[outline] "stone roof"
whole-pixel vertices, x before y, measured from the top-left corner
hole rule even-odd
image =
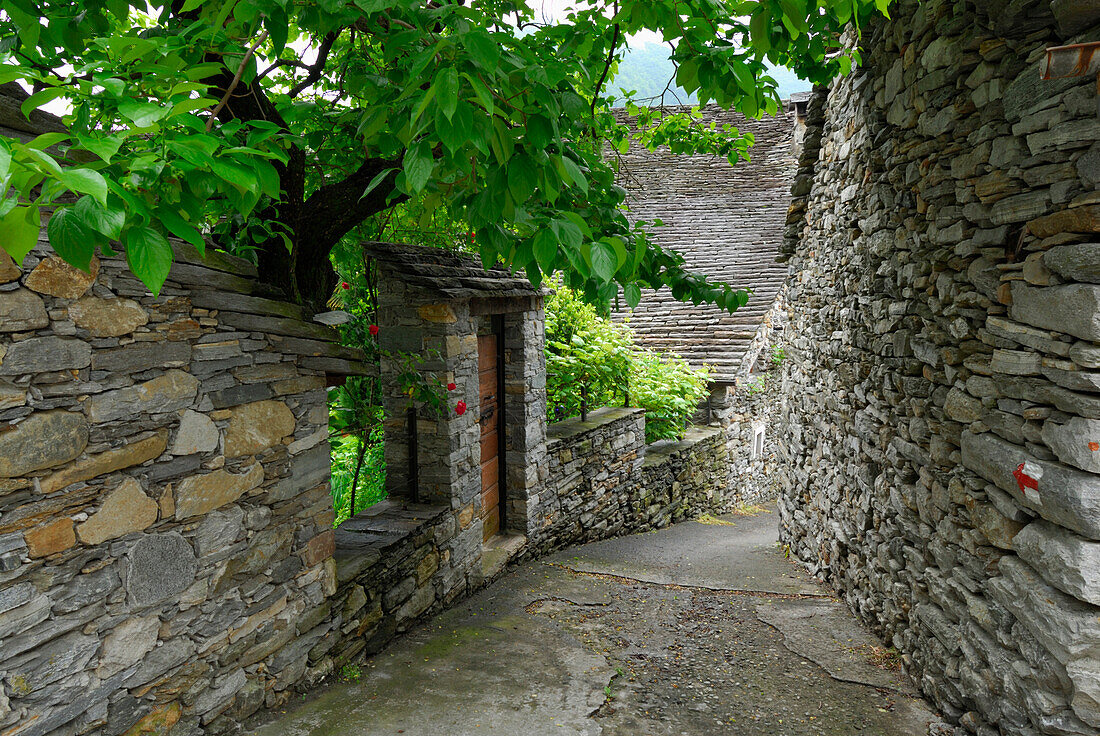
[[[656,243],[682,253],[690,269],[738,288],[753,289],[747,305],[731,315],[713,306],[676,302],[668,289],[644,291],[641,303],[629,318],[639,344],[656,350],[677,352],[694,366],[711,365],[713,381],[728,382],[751,367],[743,364],[753,338],[784,284],[788,268],[776,262],[790,199],[790,188],[796,166],[795,111],[755,120],[711,106],[703,108],[704,120],[730,124],[755,136],[755,145],[750,148],[751,159],[732,166],[723,157],[673,155],[665,149],[655,152],[635,147],[620,157],[619,184],[627,190],[632,220],[662,220],[665,226],[652,229]],[[622,319],[630,314],[624,306],[615,316]]]
[[[365,252],[393,271],[394,275],[406,283],[429,289],[453,298],[533,296],[550,292],[533,286],[525,276],[514,274],[499,264],[488,270],[484,269],[479,259],[468,254],[433,247],[379,242],[366,242],[361,245]]]

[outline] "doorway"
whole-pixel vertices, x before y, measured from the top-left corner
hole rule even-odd
[[[505,524],[504,488],[505,468],[504,436],[503,345],[503,319],[501,315],[492,315],[491,320],[492,333],[478,336],[479,372],[481,473],[482,500],[481,513],[484,542],[499,533]]]

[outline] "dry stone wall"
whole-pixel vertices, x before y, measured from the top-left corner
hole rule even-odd
[[[0,254],[0,732],[8,736],[87,733],[112,736],[126,732],[221,733],[250,712],[285,701],[292,687],[310,681],[304,663],[279,654],[315,626],[331,629],[320,614],[336,587],[327,430],[326,372],[361,371],[356,354],[338,347],[332,330],[303,320],[298,308],[263,295],[249,264],[213,253],[205,260],[176,243],[177,260],[159,298],[153,298],[116,257],[93,260],[90,275],[68,267],[41,245],[18,266]]]
[[[1038,68],[1046,47],[1098,38],[1095,4],[1019,0],[901,2],[863,37],[863,67],[814,99],[789,223],[790,317],[784,360],[782,538],[796,556],[841,592],[852,608],[902,654],[905,667],[964,734],[1020,736],[1100,733],[1100,196],[1100,126],[1095,75],[1042,82]]]
[[[540,554],[571,545],[663,527],[705,512],[724,511],[729,503],[724,484],[727,455],[721,431],[715,427],[691,427],[683,441],[645,444],[644,410],[632,408],[602,408],[590,413],[586,422],[577,417],[551,425],[547,433],[545,483],[533,515],[528,536],[528,553]]]

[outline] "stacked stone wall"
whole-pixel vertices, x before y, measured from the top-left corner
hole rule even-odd
[[[458,519],[449,507],[398,503],[386,499],[341,525],[336,532],[336,594],[326,605],[322,618],[333,622],[329,631],[313,626],[314,636],[304,637],[286,650],[285,656],[328,674],[362,654],[375,654],[416,621],[437,612],[470,592],[480,582],[481,540],[461,537]]]
[[[726,508],[725,479],[726,448],[719,428],[692,427],[683,441],[645,444],[644,410],[632,408],[603,408],[590,413],[587,422],[577,417],[551,425],[547,433],[546,482],[535,510],[528,538],[528,553],[539,554],[576,544],[658,528],[703,513]]]
[[[783,366],[783,541],[811,570],[837,588],[854,610],[900,652],[906,668],[963,734],[1097,734],[1100,723],[1100,377],[1100,126],[1095,75],[1042,82],[1038,69],[1046,47],[1096,39],[1098,19],[1090,3],[931,1],[900,3],[863,35],[863,67],[813,101],[790,222],[790,319]]]
[[[299,638],[336,587],[327,426],[326,371],[359,371],[358,355],[337,346],[332,330],[303,320],[298,308],[262,293],[249,264],[213,253],[205,261],[177,242],[177,260],[159,297],[153,298],[116,257],[93,260],[90,275],[74,270],[41,245],[18,266],[0,254],[0,731],[9,736],[167,730],[180,734],[221,732],[253,710],[283,703],[293,686],[309,679],[304,667],[281,656],[279,651]]]

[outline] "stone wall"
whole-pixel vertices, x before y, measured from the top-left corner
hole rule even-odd
[[[336,531],[336,561],[337,593],[326,606],[326,617],[334,623],[328,631],[315,627],[319,633],[302,639],[287,650],[288,659],[308,664],[327,675],[361,654],[374,654],[418,619],[441,610],[472,590],[471,578],[479,585],[480,539],[462,538],[457,520],[450,507],[400,503],[386,499],[342,524]]]
[[[733,384],[714,384],[705,405],[700,410],[699,422],[714,423],[723,430],[729,460],[725,469],[727,493],[740,503],[753,504],[775,500],[779,493],[778,469],[783,460],[778,449],[780,407],[783,399],[779,369],[783,360],[781,333],[786,323],[786,300],[781,293],[773,307],[765,317],[745,357],[745,363]]]
[[[1096,734],[1100,723],[1100,401],[1100,128],[1095,75],[1042,82],[1038,69],[1045,47],[1097,38],[1095,4],[1036,0],[982,2],[931,0],[891,6],[892,21],[877,22],[863,36],[863,67],[813,100],[790,224],[790,320],[784,365],[782,539],[811,570],[837,588],[855,611],[901,653],[908,670],[963,734]]]
[[[645,446],[644,410],[632,408],[602,408],[590,413],[586,422],[576,417],[551,425],[547,434],[545,483],[528,537],[528,553],[540,554],[572,545],[657,528],[706,512],[724,510],[727,499],[724,486],[726,454],[720,429],[709,427],[692,427],[682,442],[660,442]]]
[[[299,637],[335,588],[327,429],[326,371],[360,371],[356,354],[336,346],[332,330],[303,320],[297,307],[265,297],[249,264],[214,253],[204,260],[176,243],[177,260],[158,299],[151,296],[116,257],[93,261],[90,275],[63,264],[42,245],[17,266],[0,254],[0,729],[7,736],[81,733],[119,735],[137,724],[147,730],[175,727],[174,733],[221,732],[234,720],[262,706],[282,703],[305,672],[278,652]]]

